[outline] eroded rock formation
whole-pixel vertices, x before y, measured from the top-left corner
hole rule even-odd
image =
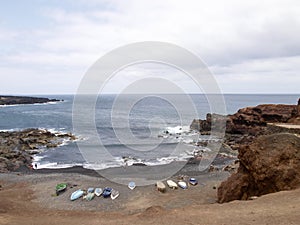
[[[251,144],[243,146],[239,149],[239,153],[238,157],[240,161],[240,165],[237,173],[233,174],[230,178],[221,184],[218,190],[218,201],[221,203],[236,200],[245,200],[252,196],[259,196],[265,194],[284,190],[288,190],[300,187],[300,138],[292,134],[279,133],[260,137]]]

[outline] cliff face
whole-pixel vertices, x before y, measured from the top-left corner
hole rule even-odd
[[[240,166],[237,173],[232,175],[229,179],[223,182],[218,189],[218,199],[219,203],[235,200],[245,200],[252,196],[259,196],[265,194],[284,190],[288,190],[300,187],[300,139],[296,135],[280,133],[266,136],[262,136],[257,139],[250,145],[245,145],[239,149],[239,154]]]
[[[207,114],[206,119],[204,120],[198,120],[194,119],[191,125],[191,129],[199,130],[203,133],[208,132],[212,129],[212,124],[218,124],[218,121],[226,119],[226,133],[231,134],[239,134],[256,135],[260,132],[264,131],[267,126],[267,123],[285,123],[294,118],[300,111],[299,106],[293,105],[280,105],[268,104],[266,105],[259,105],[255,107],[249,107],[241,109],[236,113],[232,115],[228,115],[227,117],[215,114]],[[296,110],[298,106],[298,111]]]
[[[297,109],[296,105],[277,105],[270,104],[266,105],[259,105],[255,107],[248,107],[240,110],[233,115],[229,116],[227,126],[226,132],[233,134],[247,134],[254,135],[265,128],[268,123],[286,123],[291,118],[295,115]]]

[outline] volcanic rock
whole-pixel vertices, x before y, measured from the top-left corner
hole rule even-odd
[[[245,200],[252,196],[258,196],[278,191],[294,189],[300,186],[300,138],[292,134],[280,133],[278,134],[262,136],[254,140],[252,144],[243,146],[239,150],[239,155],[240,165],[237,173],[234,174],[221,184],[218,190],[218,202],[222,203],[234,200]]]
[[[42,148],[54,148],[61,144],[65,140],[71,141],[76,138],[71,134],[52,133],[46,130],[36,129],[27,129],[22,131],[0,132],[0,172],[5,172],[14,170],[23,165],[27,166],[31,166],[32,157],[31,155],[39,153]]]

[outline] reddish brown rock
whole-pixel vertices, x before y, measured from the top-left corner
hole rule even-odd
[[[293,124],[300,125],[300,98],[299,98],[297,107],[296,108],[294,115],[288,122]]]
[[[263,131],[268,123],[275,123],[277,122],[282,123],[286,123],[292,117],[296,110],[297,106],[295,105],[283,105],[268,104],[264,105],[259,105],[255,107],[249,107],[241,109],[236,113],[228,117],[226,132],[232,134],[246,134],[255,135]]]
[[[214,130],[220,124],[224,124],[224,120],[226,120],[226,133],[233,134],[244,134],[255,135],[259,133],[264,131],[268,123],[285,123],[295,116],[296,112],[300,111],[300,106],[292,105],[284,105],[266,104],[264,105],[259,105],[255,107],[249,107],[240,109],[238,112],[232,115],[225,116],[214,114],[207,114],[206,119],[204,120],[198,119],[194,119],[191,125],[191,129],[198,130],[203,133],[208,132],[213,128]]]
[[[236,200],[244,200],[249,198],[252,196],[259,196],[265,194],[284,190],[288,190],[300,187],[300,138],[292,134],[281,133],[265,136],[261,136],[250,145],[247,145],[239,149],[239,154],[240,166],[237,173],[232,175],[229,179],[223,182],[218,189],[218,201],[221,203]]]

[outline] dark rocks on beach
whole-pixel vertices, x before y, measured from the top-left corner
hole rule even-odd
[[[45,98],[41,97],[34,97],[16,96],[0,96],[0,105],[8,105],[25,104],[32,104],[41,103],[56,102],[61,101],[61,100]]]
[[[292,134],[279,133],[260,137],[251,144],[243,146],[239,150],[239,155],[240,165],[237,173],[234,174],[227,180],[222,183],[218,190],[218,202],[222,203],[234,200],[246,200],[253,196],[258,196],[283,190],[287,190],[294,189],[300,186],[300,138]]]
[[[75,140],[75,137],[71,134],[62,134],[52,133],[46,130],[36,129],[28,129],[20,131],[4,132],[0,132],[0,172],[5,172],[12,171],[24,165],[30,166],[32,161],[32,155],[39,153],[41,148],[54,148],[61,144],[65,140]]]
[[[226,122],[227,120],[227,116],[225,116],[217,114],[212,114],[208,113],[205,120],[198,119],[194,119],[191,124],[190,127],[192,130],[197,130],[201,132],[201,134],[208,134],[212,129],[216,131],[221,130],[221,131],[225,129]]]

